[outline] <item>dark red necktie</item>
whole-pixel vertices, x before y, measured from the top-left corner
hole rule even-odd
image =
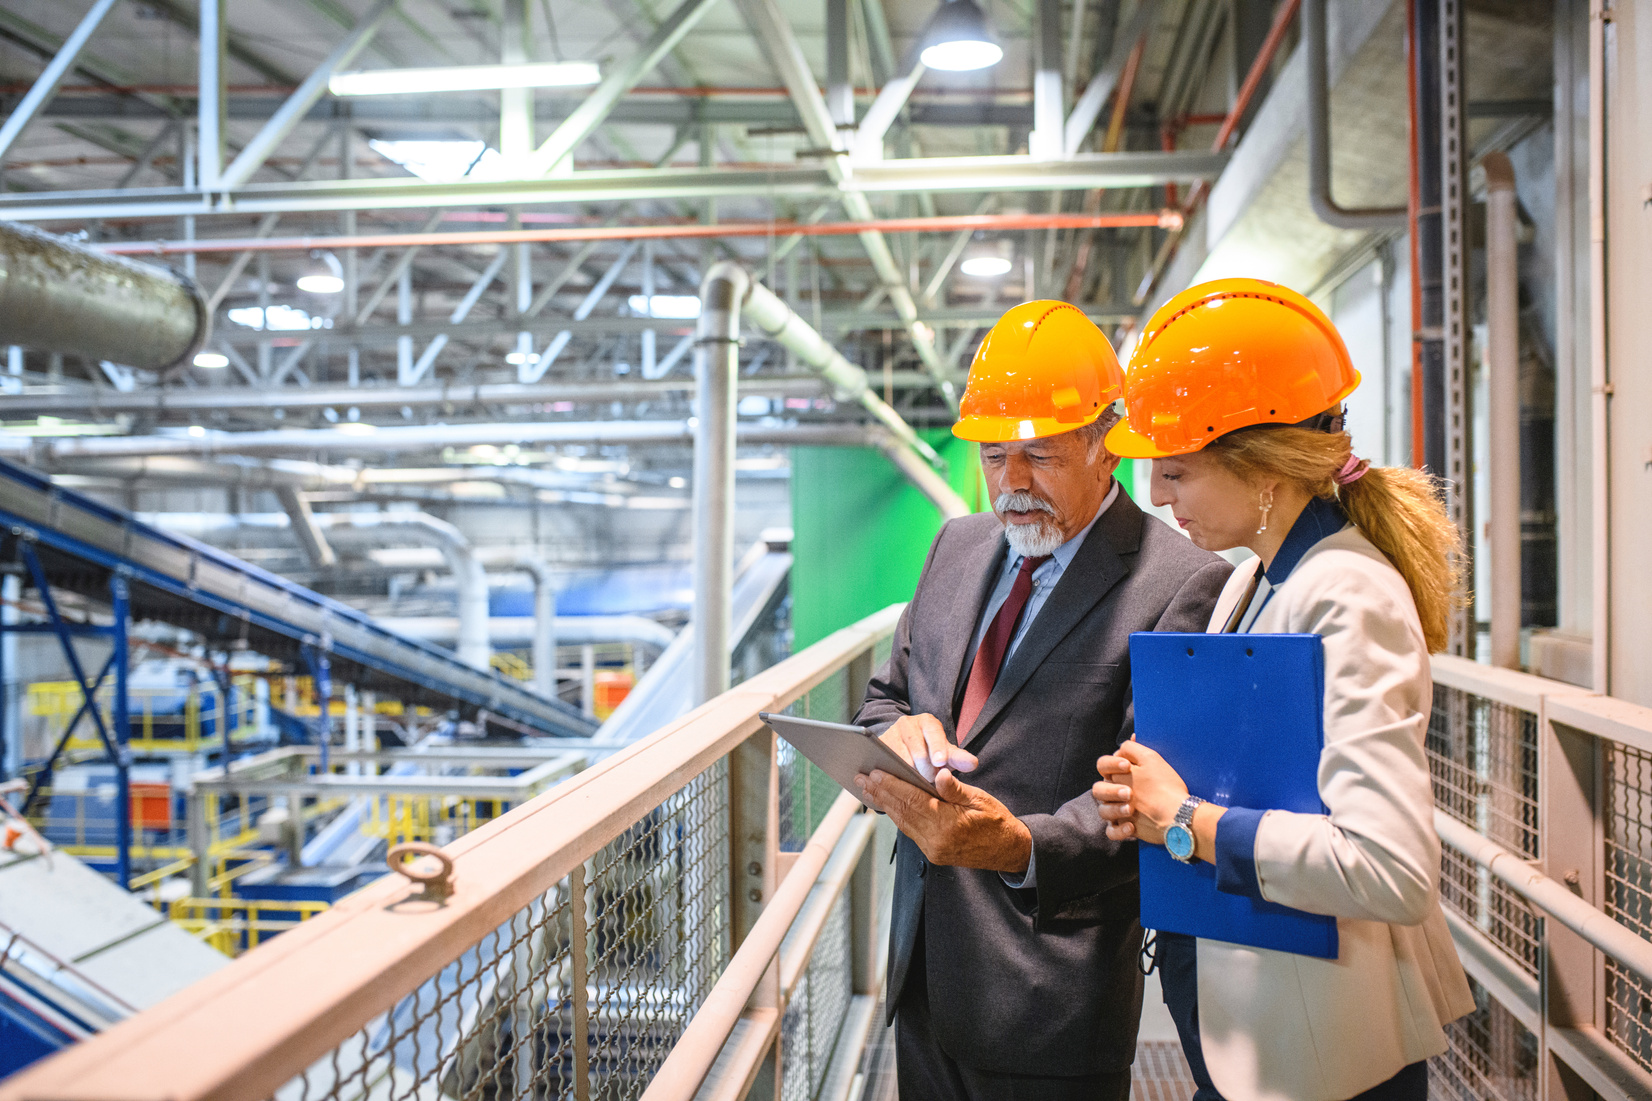
[[[982,639],[970,673],[956,728],[958,745],[963,745],[993,689],[1005,655],[1032,591],[1032,574],[1039,566],[1050,560],[1050,556],[1024,557],[1008,597],[999,609]]]

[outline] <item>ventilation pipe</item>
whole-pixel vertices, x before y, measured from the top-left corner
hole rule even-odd
[[[1308,120],[1307,135],[1309,170],[1309,196],[1313,210],[1320,220],[1335,227],[1355,230],[1400,229],[1408,224],[1409,207],[1347,208],[1339,206],[1333,198],[1330,123],[1330,96],[1328,76],[1326,0],[1303,0],[1301,33],[1306,50]]]
[[[579,615],[555,619],[549,633],[558,645],[590,645],[620,643],[662,652],[676,637],[676,633],[656,620],[641,615],[615,614],[611,615]],[[378,617],[377,622],[386,628],[406,637],[450,644],[458,637],[459,621],[452,616],[415,616],[411,617]],[[537,616],[496,616],[489,619],[489,641],[496,649],[534,642],[545,636]]]
[[[532,575],[534,587],[534,625],[531,655],[535,689],[546,698],[555,698],[557,691],[556,669],[557,627],[555,610],[556,592],[550,567],[542,558],[525,556],[518,560],[517,566]]]
[[[1487,342],[1489,417],[1489,463],[1490,637],[1492,665],[1518,668],[1521,615],[1520,383],[1519,376],[1517,244],[1518,218],[1513,167],[1505,154],[1493,151],[1483,158],[1487,190]]]
[[[693,465],[693,694],[690,701],[697,706],[721,694],[729,686],[731,665],[728,642],[732,629],[734,471],[740,308],[751,282],[743,268],[724,260],[707,269],[700,288],[701,309],[694,346],[698,423],[694,436]]]
[[[467,537],[449,522],[423,513],[339,513],[314,514],[316,525],[329,534],[331,542],[349,545],[390,546],[412,542],[436,547],[442,553],[455,580],[457,592],[458,630],[457,656],[462,663],[479,670],[487,670],[490,657],[488,591],[485,572]],[[147,514],[141,519],[162,529],[200,537],[251,532],[291,531],[291,520],[283,513],[222,516],[194,513]]]
[[[17,223],[0,222],[0,330],[7,344],[161,372],[188,365],[209,337],[211,314],[198,288],[186,276],[93,250]]]

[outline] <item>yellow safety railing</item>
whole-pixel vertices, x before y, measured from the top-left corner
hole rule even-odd
[[[203,683],[184,688],[129,688],[130,749],[139,754],[208,752],[223,748],[226,730],[231,744],[245,741],[256,734],[256,699],[251,676],[238,676],[228,702],[217,684]],[[35,682],[27,687],[24,704],[25,721],[35,724],[35,736],[54,746],[83,704],[84,695],[78,681]],[[102,749],[93,723],[84,720],[64,746],[70,752]],[[97,692],[97,706],[107,725],[113,723],[113,687],[107,684]]]
[[[237,898],[207,898],[187,897],[170,902],[168,913],[172,922],[195,935],[225,955],[235,957],[258,945],[263,939],[289,930],[295,925],[331,908],[329,902],[305,900],[264,900]]]

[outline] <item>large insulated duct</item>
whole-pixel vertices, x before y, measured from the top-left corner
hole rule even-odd
[[[389,546],[412,542],[435,547],[442,552],[456,583],[459,639],[456,650],[459,660],[475,669],[487,670],[490,658],[488,590],[485,572],[467,537],[449,522],[421,513],[341,513],[314,514],[316,525],[327,532],[332,543]],[[212,515],[196,513],[149,514],[142,519],[162,529],[199,537],[250,531],[291,530],[291,519],[285,514]]]
[[[198,288],[185,276],[93,250],[18,223],[0,222],[0,343],[162,372],[188,364],[210,334],[210,312]]]
[[[854,400],[889,430],[902,445],[919,453],[930,465],[941,465],[940,457],[895,410],[874,393],[864,370],[849,361],[828,341],[804,321],[781,299],[761,284],[751,280],[742,307],[743,317],[797,356],[799,360],[831,385],[842,400]]]

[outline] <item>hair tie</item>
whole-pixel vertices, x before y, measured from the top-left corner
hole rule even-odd
[[[1351,454],[1334,479],[1335,483],[1340,486],[1345,486],[1359,479],[1366,473],[1370,466],[1369,461],[1360,459]]]

